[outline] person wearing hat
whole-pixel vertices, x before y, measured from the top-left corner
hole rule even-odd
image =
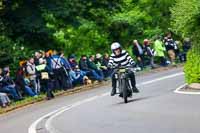
[[[117,68],[118,66],[129,67],[133,67],[135,66],[135,62],[134,61],[131,57],[127,51],[123,50],[120,44],[121,43],[115,42],[111,44],[111,49],[112,53],[110,57],[109,64],[108,62],[108,67],[113,68]],[[139,91],[136,86],[136,83],[135,76],[134,72],[131,69],[128,71],[128,75],[130,79],[131,83],[131,87],[133,91],[133,92],[138,93],[139,93]],[[115,77],[115,74],[113,74],[112,77],[112,87],[111,96],[114,96],[116,94],[117,80]]]
[[[69,56],[68,61],[73,71],[75,68],[78,64],[76,61],[76,56],[73,54]]]

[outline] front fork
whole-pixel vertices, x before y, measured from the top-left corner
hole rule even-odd
[[[132,91],[131,87],[132,89],[132,86],[130,78],[124,75],[123,76],[121,75],[123,77],[121,77],[117,74],[115,74],[116,84],[116,89],[117,93],[120,93],[118,94],[122,93],[122,88],[120,86],[122,82],[122,79],[123,81],[125,77],[126,84],[128,85],[128,90]]]

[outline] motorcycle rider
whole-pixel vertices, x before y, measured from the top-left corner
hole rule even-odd
[[[116,68],[118,66],[123,66],[127,67],[134,66],[135,64],[134,60],[131,57],[128,53],[127,51],[123,50],[122,51],[121,45],[117,42],[113,42],[115,43],[112,43],[111,47],[112,53],[109,60],[108,66],[111,68]],[[135,76],[134,72],[130,69],[128,71],[128,75],[131,81],[131,85],[133,92],[138,93],[139,91],[136,86]],[[111,96],[114,96],[116,93],[116,83],[117,83],[114,75],[116,74],[113,74],[112,77],[112,87]]]

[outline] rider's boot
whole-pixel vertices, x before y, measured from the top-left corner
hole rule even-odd
[[[136,86],[132,88],[133,93],[139,93],[139,91],[137,87]]]
[[[116,93],[116,88],[113,87],[111,92],[111,96],[114,96]]]

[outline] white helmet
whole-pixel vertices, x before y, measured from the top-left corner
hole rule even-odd
[[[111,49],[112,51],[117,49],[121,48],[121,47],[120,43],[116,42],[114,42],[113,44],[112,42]]]

